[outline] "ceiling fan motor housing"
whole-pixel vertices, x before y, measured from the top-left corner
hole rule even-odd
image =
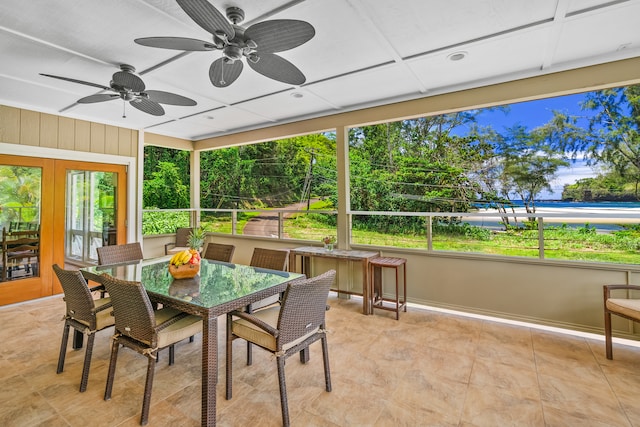
[[[229,20],[234,24],[238,24],[244,20],[245,15],[243,10],[237,7],[228,7],[226,10],[226,15]]]

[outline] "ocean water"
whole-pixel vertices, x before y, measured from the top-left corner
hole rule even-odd
[[[640,208],[640,202],[614,202],[610,201],[600,202],[578,202],[562,201],[540,200],[535,202],[536,208],[581,209],[623,209]],[[524,207],[524,203],[520,201],[514,201],[513,203],[515,207]],[[479,209],[487,209],[487,204],[476,204],[475,206]]]
[[[584,221],[580,220],[565,221],[563,218],[551,217],[544,218],[545,223],[555,225],[565,224],[569,227],[583,227],[585,223],[588,223],[596,228],[600,232],[609,232],[617,230],[622,230],[624,227],[619,223],[640,223],[640,202],[575,202],[561,201],[539,200],[535,205],[537,213],[540,213],[544,217],[545,212],[553,211],[555,213],[570,214],[573,212],[577,214],[595,213],[600,214],[606,214],[609,210],[612,215],[612,220],[584,218]],[[472,218],[468,217],[463,220],[472,225],[480,226],[492,229],[502,229],[503,227],[499,218]],[[620,221],[615,221],[615,214],[633,214],[635,213],[639,214],[636,222],[633,218],[620,219]],[[521,202],[514,202],[517,212],[523,212],[525,205]],[[478,212],[485,212],[494,210],[485,206],[477,205]],[[526,218],[518,218],[520,222]]]

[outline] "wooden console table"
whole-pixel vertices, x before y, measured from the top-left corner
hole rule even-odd
[[[363,281],[362,293],[337,289],[331,289],[339,293],[361,295],[363,298],[363,314],[372,314],[372,309],[370,303],[368,274],[369,274],[369,260],[379,256],[379,252],[335,249],[329,250],[319,247],[310,246],[291,249],[290,254],[289,267],[290,271],[296,271],[297,267],[297,257],[300,257],[300,272],[309,276],[311,269],[311,258],[316,257],[350,261],[358,261],[362,263]]]

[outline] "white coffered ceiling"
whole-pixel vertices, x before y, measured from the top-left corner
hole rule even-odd
[[[223,13],[229,5],[242,8],[246,14],[242,27],[270,19],[298,19],[311,23],[317,33],[309,42],[280,54],[299,68],[307,78],[303,86],[293,86],[267,78],[246,66],[237,81],[225,89],[212,86],[208,74],[210,64],[222,54],[218,51],[184,53],[134,44],[136,37],[173,36],[211,41],[211,35],[193,22],[174,0],[1,0],[0,5],[0,104],[18,107],[193,140],[368,107],[617,60],[640,56],[640,0],[294,0],[208,0]],[[43,77],[41,72],[109,86],[112,74],[119,70],[119,64],[133,64],[149,89],[173,92],[196,100],[197,106],[165,106],[166,114],[157,118],[126,105],[126,118],[122,118],[124,103],[120,100],[90,104],[76,104],[77,99],[100,92],[99,88]],[[456,52],[466,55],[459,61],[450,60]]]

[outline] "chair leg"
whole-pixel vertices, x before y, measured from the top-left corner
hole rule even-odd
[[[247,366],[253,365],[252,364],[252,344],[249,342],[247,342]],[[251,305],[247,305],[245,309],[245,311],[249,314],[253,313],[252,307]]]
[[[148,423],[151,395],[155,369],[155,365],[154,358],[149,355],[148,358],[148,363],[144,394],[140,424],[144,426]]]
[[[285,361],[284,357],[277,357],[277,367],[279,384],[282,414],[283,426],[288,427],[290,426],[287,395],[286,389],[285,372]]]
[[[308,346],[299,352],[299,354],[300,362],[304,364],[308,363],[310,359],[310,350]]]
[[[80,392],[86,391],[91,362],[92,354],[93,347],[95,338],[95,332],[88,335],[86,348],[85,353],[84,363],[80,387]]]
[[[330,372],[330,369],[328,353],[328,348],[327,344],[326,333],[321,340],[323,359],[325,378],[325,384],[327,393],[332,391]]]
[[[605,310],[605,337],[606,359],[613,360],[612,353],[612,341],[611,318],[611,313]]]
[[[59,374],[63,372],[68,341],[70,325],[66,321],[63,330],[63,332],[61,344],[60,351],[56,373]]]
[[[116,367],[117,361],[117,357],[120,344],[116,339],[112,342],[110,362],[107,376],[107,380],[105,389],[104,400],[107,401],[111,399],[112,390],[114,381]]]
[[[175,346],[173,344],[169,346],[169,366],[172,366],[174,363],[175,350]]]
[[[233,341],[232,332],[232,316],[227,314],[226,329],[226,393],[226,399],[229,400],[232,398],[232,357],[232,345]]]

